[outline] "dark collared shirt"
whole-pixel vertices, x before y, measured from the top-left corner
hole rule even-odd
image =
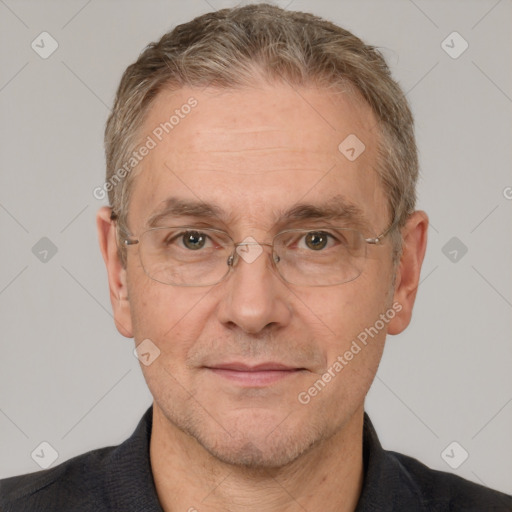
[[[156,492],[149,459],[149,446],[152,424],[152,406],[146,412],[131,437],[118,446],[94,450],[78,456],[50,469],[0,480],[0,512],[162,512]],[[432,470],[412,458],[393,452],[383,450],[369,418],[365,414],[363,447],[365,472],[363,488],[356,512],[419,511],[460,511],[469,512],[512,511],[512,497],[470,482],[451,474]]]

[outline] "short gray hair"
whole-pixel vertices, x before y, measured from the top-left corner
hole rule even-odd
[[[379,136],[377,170],[387,197],[392,220],[397,227],[402,227],[415,206],[418,165],[413,119],[406,97],[392,75],[380,52],[343,28],[312,14],[285,10],[269,4],[253,4],[243,7],[224,9],[199,16],[187,23],[179,25],[156,42],[149,44],[134,63],[127,68],[118,87],[113,110],[106,124],[105,141],[107,183],[119,182],[108,190],[112,214],[121,231],[127,232],[127,216],[133,173],[124,173],[121,181],[116,173],[129,158],[139,143],[140,129],[155,97],[163,88],[172,90],[187,87],[239,88],[252,85],[257,75],[269,83],[286,82],[294,86],[314,85],[335,90],[347,90],[347,86],[365,100],[377,118]],[[392,231],[396,260],[401,249],[401,236],[399,230]],[[120,257],[125,264],[125,247],[120,245]]]

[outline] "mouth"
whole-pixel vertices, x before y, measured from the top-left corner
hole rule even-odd
[[[243,387],[263,387],[297,375],[307,371],[305,368],[289,366],[274,362],[269,362],[256,365],[250,365],[238,362],[232,363],[222,363],[203,367],[217,376],[228,380]]]

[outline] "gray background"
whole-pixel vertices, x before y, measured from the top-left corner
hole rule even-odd
[[[129,436],[151,400],[129,340],[117,333],[111,315],[106,273],[97,244],[94,216],[101,203],[91,193],[104,180],[103,127],[121,74],[145,46],[173,26],[212,9],[235,4],[227,1],[30,1],[0,0],[0,80],[1,144],[0,219],[1,241],[0,290],[1,351],[0,368],[0,478],[40,469],[30,454],[45,440],[60,454],[54,465],[93,448],[117,444]],[[452,472],[512,494],[512,324],[512,252],[511,97],[512,93],[510,1],[286,1],[276,3],[325,16],[380,48],[408,96],[416,118],[422,177],[419,184],[419,206],[430,214],[429,244],[412,325],[401,336],[389,337],[385,355],[366,405],[385,447],[410,454],[434,468]],[[48,59],[42,59],[30,46],[43,30],[49,32],[60,46]],[[455,470],[449,467],[440,453],[455,440],[469,453],[469,458]],[[440,43],[456,30],[470,45],[456,60],[447,54]],[[42,237],[50,239],[58,251],[44,262],[31,250]],[[448,453],[456,463],[462,453],[458,447]],[[461,41],[451,39],[446,44],[460,50]],[[453,236],[459,240],[443,249]],[[462,257],[461,242],[469,249]]]

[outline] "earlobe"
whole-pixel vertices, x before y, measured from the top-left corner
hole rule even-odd
[[[126,279],[126,271],[119,257],[115,223],[110,218],[111,212],[111,208],[107,207],[101,207],[97,214],[97,228],[100,248],[107,270],[111,304],[112,305],[115,323],[118,330],[122,335],[129,338],[133,338],[130,307]]]
[[[406,224],[402,229],[403,240],[402,253],[397,270],[393,302],[400,305],[401,309],[392,320],[388,323],[388,334],[399,334],[409,325],[418,287],[421,270],[426,248],[427,240],[428,217],[424,211],[415,211],[408,219]]]

